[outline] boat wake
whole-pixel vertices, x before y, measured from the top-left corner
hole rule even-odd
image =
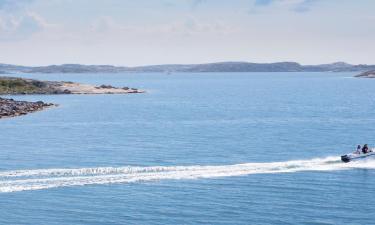
[[[375,169],[375,160],[365,160],[358,162],[342,163],[338,157],[328,157],[324,158],[319,158],[308,160],[298,160],[281,162],[259,163],[247,163],[230,165],[204,166],[195,165],[191,166],[167,166],[145,167],[103,167],[91,168],[69,169],[44,169],[26,170],[0,171],[0,192],[14,192],[45,189],[61,187],[78,186],[94,184],[108,184],[119,183],[142,182],[177,179],[196,179],[241,176],[255,174],[286,173],[309,171],[326,171],[356,169]]]

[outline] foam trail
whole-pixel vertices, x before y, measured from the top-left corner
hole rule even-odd
[[[96,184],[129,183],[133,182],[178,179],[189,179],[210,178],[240,176],[254,174],[279,173],[288,173],[306,171],[322,171],[343,170],[360,168],[365,169],[375,169],[375,160],[363,160],[359,162],[342,163],[338,157],[328,157],[315,159],[265,163],[247,163],[230,165],[210,166],[168,166],[146,167],[103,167],[91,168],[69,169],[46,169],[6,171],[0,172],[0,192],[11,192],[46,189],[59,187],[78,186]]]

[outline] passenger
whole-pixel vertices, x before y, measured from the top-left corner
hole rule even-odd
[[[360,154],[361,152],[361,145],[358,145],[356,151],[353,153],[357,154]]]
[[[369,151],[367,144],[365,144],[362,149],[362,152],[365,154],[367,154]]]

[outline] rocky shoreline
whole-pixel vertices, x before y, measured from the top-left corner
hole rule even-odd
[[[49,103],[45,103],[41,101],[33,102],[21,101],[17,101],[13,99],[9,99],[3,98],[0,97],[0,119],[2,118],[13,117],[23,115],[34,112],[42,110],[48,107],[56,106],[55,104]]]
[[[114,87],[110,85],[103,85],[97,86],[89,84],[82,84],[73,82],[61,81],[42,81],[31,79],[12,77],[0,77],[0,95],[10,95],[51,94],[53,95],[58,94],[120,94],[143,93],[145,91],[134,88],[124,87]],[[45,109],[47,107],[56,106],[55,104],[49,103],[45,103],[41,101],[34,102],[18,101],[12,99],[0,98],[0,119],[2,118],[18,116]]]
[[[357,75],[354,77],[365,78],[375,78],[375,70],[370,70],[372,71],[367,71]]]

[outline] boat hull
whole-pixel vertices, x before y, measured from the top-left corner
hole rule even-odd
[[[341,157],[341,161],[345,162],[346,163],[356,160],[362,159],[370,157],[374,157],[375,159],[375,152],[368,152],[370,153],[362,154],[364,153],[359,154],[351,153],[352,154],[342,155]]]

